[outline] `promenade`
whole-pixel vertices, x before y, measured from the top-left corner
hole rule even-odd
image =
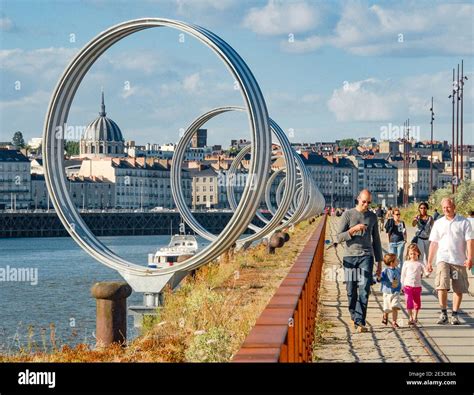
[[[347,298],[343,279],[342,264],[343,246],[326,247],[321,288],[319,325],[328,329],[323,332],[321,342],[315,352],[317,362],[470,362],[474,361],[474,286],[474,277],[470,273],[469,278],[471,295],[465,295],[459,317],[461,325],[436,325],[439,314],[439,305],[434,290],[434,271],[429,278],[423,278],[422,307],[420,312],[418,329],[409,327],[406,311],[399,312],[399,329],[395,330],[390,326],[391,316],[387,327],[381,323],[382,313],[382,296],[379,284],[374,285],[370,296],[367,317],[368,333],[354,333],[348,309]],[[330,217],[326,232],[326,240],[334,241],[335,231],[339,217]],[[387,235],[383,232],[381,236],[385,253],[388,248]],[[414,228],[410,227],[408,231],[408,241],[413,237]],[[449,292],[448,300],[452,301],[452,293]],[[451,304],[447,306],[450,315]]]

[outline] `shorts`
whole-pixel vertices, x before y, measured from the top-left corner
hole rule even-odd
[[[458,293],[469,293],[469,285],[466,267],[464,266],[451,264],[441,261],[436,264],[437,265],[435,281],[435,288],[438,290],[450,290],[450,278],[452,281],[452,286],[453,292]]]
[[[400,310],[402,307],[400,301],[400,293],[397,292],[392,294],[390,293],[383,293],[383,309],[384,313],[389,313],[393,311],[395,309]]]

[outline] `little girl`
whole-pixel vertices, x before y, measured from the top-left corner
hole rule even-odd
[[[403,266],[401,274],[401,281],[406,300],[406,305],[410,318],[409,325],[415,325],[417,321],[418,313],[421,307],[421,293],[422,289],[421,284],[421,280],[424,266],[422,262],[419,261],[421,253],[416,243],[412,243],[408,246],[406,260]]]

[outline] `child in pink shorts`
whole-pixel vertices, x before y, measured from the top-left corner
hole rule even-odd
[[[406,306],[409,316],[410,316],[409,325],[415,325],[417,321],[418,313],[421,307],[421,293],[422,289],[421,284],[421,280],[424,267],[422,262],[418,261],[421,254],[417,244],[413,243],[408,246],[406,260],[402,268],[401,278],[402,288],[405,294]]]

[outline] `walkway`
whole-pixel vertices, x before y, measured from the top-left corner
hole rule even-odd
[[[330,247],[325,251],[325,262],[323,267],[320,326],[330,327],[323,333],[321,343],[315,352],[318,362],[433,362],[441,360],[448,361],[474,361],[474,298],[466,295],[459,318],[462,326],[440,326],[435,323],[439,314],[437,299],[433,292],[434,274],[423,281],[422,308],[419,318],[420,324],[420,333],[407,326],[406,312],[399,313],[401,328],[397,330],[381,325],[382,307],[382,296],[379,285],[375,286],[369,299],[367,322],[369,333],[354,333],[349,315],[342,269],[342,245],[336,248]],[[325,238],[332,240],[338,220],[338,217],[330,217]],[[382,233],[383,249],[387,249],[386,234]],[[474,285],[474,279],[472,275],[470,275],[471,291]],[[412,227],[409,231],[409,241],[414,231]],[[433,357],[433,351],[438,355]]]

